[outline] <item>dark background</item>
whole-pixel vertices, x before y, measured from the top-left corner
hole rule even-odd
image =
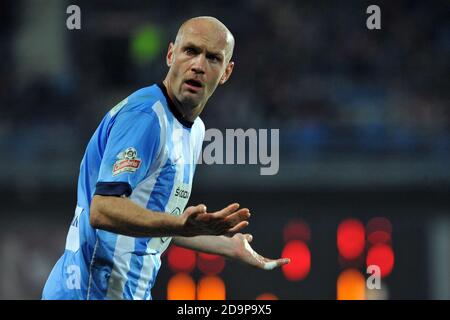
[[[335,231],[344,218],[357,218],[364,224],[374,217],[387,217],[393,225],[392,243],[395,254],[395,268],[385,280],[389,299],[450,299],[450,293],[450,89],[450,42],[449,3],[445,1],[344,1],[213,1],[105,1],[16,0],[0,2],[0,151],[0,198],[0,299],[39,299],[45,279],[64,248],[64,240],[75,209],[78,168],[88,140],[105,113],[133,91],[163,79],[167,70],[164,62],[167,47],[183,21],[196,15],[212,15],[224,22],[235,35],[234,72],[229,82],[217,90],[201,116],[207,128],[280,128],[280,170],[276,176],[259,176],[259,165],[198,165],[190,203],[206,203],[210,209],[218,209],[236,200],[253,212],[248,231],[254,235],[254,249],[269,257],[279,257],[283,247],[283,227],[293,218],[302,218],[311,228],[312,269],[307,278],[298,282],[288,282],[281,271],[265,272],[227,261],[221,276],[225,281],[228,299],[253,299],[262,292],[272,292],[281,299],[336,299],[336,278],[342,270],[338,262]],[[167,281],[173,273],[164,263],[152,293],[155,299],[165,299]],[[68,30],[66,9],[71,3],[81,7],[81,30]],[[368,30],[366,9],[372,3],[381,7],[381,30]],[[192,276],[198,280],[201,275],[196,268]]]

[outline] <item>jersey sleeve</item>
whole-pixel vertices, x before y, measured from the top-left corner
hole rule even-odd
[[[160,140],[160,126],[156,114],[137,111],[127,111],[117,115],[108,135],[106,145],[101,163],[95,191],[94,194],[100,195],[119,196],[129,196],[134,188],[147,176],[148,171],[158,156]]]

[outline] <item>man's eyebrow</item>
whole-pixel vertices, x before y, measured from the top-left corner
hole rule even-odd
[[[191,48],[200,51],[202,51],[202,48],[190,42],[187,42],[184,46],[183,44],[183,48]],[[222,58],[225,56],[220,52],[217,52],[209,51],[207,49],[207,54],[216,56]]]
[[[198,46],[190,42],[189,42],[185,44],[184,43],[183,48],[192,48],[197,50],[201,50],[202,49]]]
[[[219,52],[215,52],[207,51],[207,54],[212,55],[218,58],[222,59],[224,56],[223,54]]]

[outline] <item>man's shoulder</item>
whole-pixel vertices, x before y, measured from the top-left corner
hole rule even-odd
[[[111,118],[121,113],[128,112],[142,112],[152,114],[153,110],[152,109],[155,103],[162,100],[162,95],[160,89],[156,84],[151,86],[142,88],[137,90],[121,101],[116,105],[108,112]]]
[[[153,107],[155,103],[162,100],[162,95],[160,89],[156,84],[151,86],[142,88],[134,92],[126,98],[127,100],[126,105],[122,111],[133,111],[142,112],[146,113],[153,114]]]

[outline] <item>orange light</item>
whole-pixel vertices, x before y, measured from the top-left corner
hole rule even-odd
[[[300,240],[305,242],[309,242],[310,241],[310,237],[311,235],[309,225],[302,220],[300,219],[295,219],[290,221],[285,225],[285,226],[283,230],[283,238],[285,242],[287,242],[291,240]]]
[[[311,256],[310,251],[308,247],[304,242],[296,240],[292,240],[286,244],[282,252],[282,257],[291,259],[290,263],[282,266],[282,270],[286,278],[291,281],[295,281],[302,280],[307,277],[310,271],[311,267]]]
[[[198,261],[198,268],[204,273],[208,275],[215,275],[219,273],[224,269],[225,265],[225,259],[221,256],[212,254],[200,253],[199,252]]]
[[[226,296],[225,284],[221,278],[217,276],[205,276],[199,281],[197,291],[197,300],[225,300]]]
[[[167,288],[167,300],[196,300],[196,288],[195,283],[191,276],[187,274],[183,273],[178,273],[171,278],[168,283]]]
[[[188,273],[192,271],[195,267],[196,259],[196,254],[194,251],[173,245],[169,248],[168,256],[167,254],[169,266],[173,272],[184,272]]]
[[[342,272],[339,276],[337,282],[337,300],[365,300],[365,291],[366,285],[364,276],[360,272],[355,269],[347,269]]]
[[[370,248],[367,255],[366,262],[367,266],[374,265],[378,266],[380,269],[380,276],[383,278],[387,276],[392,272],[394,265],[394,253],[392,249],[389,245],[383,244],[377,244]]]
[[[365,245],[365,232],[363,224],[359,220],[353,219],[347,219],[340,223],[337,232],[337,245],[339,253],[342,257],[346,259],[351,260],[358,258],[363,252]]]
[[[256,296],[256,300],[279,300],[277,296],[271,293],[265,293],[261,294],[257,297]]]

